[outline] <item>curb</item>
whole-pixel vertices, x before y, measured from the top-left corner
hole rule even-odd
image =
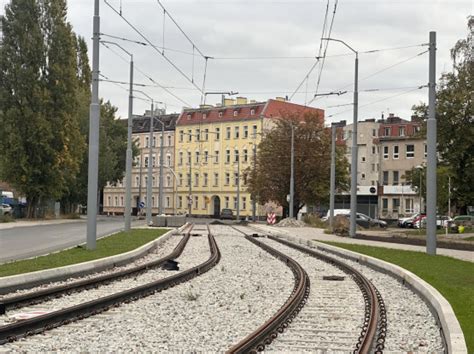
[[[45,283],[65,280],[72,277],[86,275],[99,272],[105,269],[126,264],[148,253],[167,240],[175,233],[180,233],[188,225],[186,224],[179,228],[171,230],[160,237],[143,245],[136,249],[120,254],[81,263],[55,268],[39,271],[4,277],[0,278],[0,294],[4,294],[21,289],[25,289],[40,285]]]
[[[437,316],[446,342],[448,353],[468,353],[463,331],[449,302],[440,294],[438,290],[416,275],[405,269],[396,265],[368,256],[315,241],[299,239],[298,237],[286,235],[286,230],[268,230],[268,228],[256,225],[256,227],[277,237],[290,241],[318,249],[358,261],[362,264],[381,270],[399,279],[405,284],[409,284],[428,304]]]

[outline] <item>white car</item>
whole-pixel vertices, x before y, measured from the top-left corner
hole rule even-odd
[[[350,209],[334,209],[334,216],[341,215],[350,215]],[[322,221],[326,221],[329,220],[330,214],[330,210],[328,210],[327,215],[321,218]]]
[[[0,203],[0,216],[3,215],[11,215],[12,213],[12,207],[10,205],[2,203],[1,205]]]

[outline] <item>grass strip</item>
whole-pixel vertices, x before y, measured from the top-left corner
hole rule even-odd
[[[464,334],[469,353],[474,353],[474,263],[460,260],[445,256],[438,255],[432,256],[421,252],[417,252],[391,249],[361,245],[347,244],[332,242],[323,242],[328,244],[370,256],[395,264],[412,272],[427,282],[439,291],[447,300],[451,305],[459,321]]]
[[[127,252],[137,248],[157,238],[170,230],[162,229],[133,229],[129,232],[120,232],[104,238],[97,240],[97,246],[95,250],[88,250],[83,246],[79,246],[51,254],[30,259],[16,261],[0,265],[0,277],[8,276],[59,267],[94,260]]]

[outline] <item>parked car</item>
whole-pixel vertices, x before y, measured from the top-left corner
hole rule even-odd
[[[407,217],[399,218],[397,224],[398,226],[404,228],[408,227],[407,224],[407,223],[413,221],[411,220],[421,215],[418,213],[415,214]]]
[[[0,205],[0,216],[3,215],[11,215],[12,213],[12,207],[10,205],[3,203],[1,204]]]
[[[467,226],[473,226],[474,224],[474,216],[470,215],[458,215],[460,216],[456,216],[451,220],[450,225],[452,225],[454,224],[458,226],[460,225]]]
[[[232,209],[222,209],[220,213],[220,219],[229,219],[233,220],[234,218],[233,212]]]
[[[436,220],[436,225],[437,229],[444,228],[449,225],[450,221],[452,220],[449,216],[445,216],[437,215]],[[427,219],[426,217],[421,219],[421,228],[426,228]],[[417,221],[414,225],[415,228],[419,228],[420,226],[420,221]]]
[[[426,219],[426,214],[416,214],[416,216],[405,222],[405,227],[410,228],[419,228],[420,222],[421,219],[422,221],[425,217]]]
[[[361,224],[359,225],[364,226],[363,224],[369,225],[364,227],[375,227],[386,228],[387,226],[387,222],[374,218],[372,218],[366,215],[361,213],[357,213],[356,216],[356,223]]]
[[[350,209],[334,209],[334,216],[341,215],[350,215]],[[326,216],[322,217],[321,219],[322,221],[326,221],[329,220],[330,214],[330,210],[328,210]]]

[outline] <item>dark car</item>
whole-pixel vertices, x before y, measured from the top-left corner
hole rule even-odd
[[[222,209],[220,215],[220,219],[229,219],[233,220],[234,218],[233,211],[230,209]]]

